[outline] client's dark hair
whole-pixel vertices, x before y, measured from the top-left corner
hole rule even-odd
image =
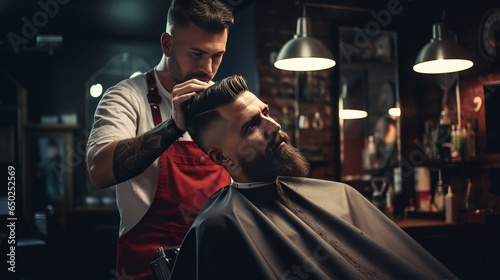
[[[201,28],[209,32],[218,32],[222,31],[230,26],[234,23],[234,19],[231,9],[219,0],[173,0],[167,14],[168,23],[174,26],[187,27],[191,21],[192,22]]]
[[[195,142],[205,151],[207,147],[203,147],[203,142],[201,141],[206,130],[209,129],[209,124],[222,117],[217,110],[220,107],[232,103],[237,97],[241,93],[248,90],[247,84],[244,78],[239,75],[232,75],[217,82],[203,91],[194,95],[187,103],[185,109],[185,113],[187,130]]]

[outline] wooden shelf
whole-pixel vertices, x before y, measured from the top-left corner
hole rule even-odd
[[[404,229],[407,228],[418,228],[431,227],[452,226],[456,226],[456,224],[452,223],[447,223],[443,220],[437,219],[426,219],[410,218],[406,218],[401,220],[396,220],[395,223],[399,226]]]

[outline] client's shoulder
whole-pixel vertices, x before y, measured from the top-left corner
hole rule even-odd
[[[218,207],[223,207],[225,204],[221,202],[224,201],[229,194],[228,193],[230,188],[231,187],[227,186],[218,190],[210,196],[204,206],[200,209],[200,213],[206,211],[207,207],[212,209]]]
[[[228,188],[229,190],[229,185],[224,187],[223,187],[218,190],[212,194],[209,198],[209,201],[213,199],[215,199],[220,196],[222,195],[223,197],[226,193],[227,195]]]
[[[192,226],[196,231],[205,232],[216,232],[225,235],[226,229],[230,228],[239,223],[240,216],[245,214],[245,208],[251,208],[248,201],[240,194],[238,190],[232,187],[225,187],[212,195],[199,212]]]
[[[234,198],[232,198],[234,195],[232,191],[230,186],[227,186],[220,189],[211,195],[208,200],[200,210],[197,217],[198,220],[202,219],[203,220],[210,219],[213,217],[217,218],[225,215],[223,215],[231,212],[227,210],[234,208]]]
[[[352,188],[352,187],[344,183],[340,182],[322,179],[304,177],[282,176],[280,176],[279,181],[289,186],[293,186],[302,187],[306,186],[317,187],[323,187],[348,188]]]
[[[337,196],[340,195],[344,195],[355,196],[360,193],[353,187],[345,183],[341,182],[313,178],[301,177],[288,177],[284,176],[279,178],[282,185],[296,192],[309,195],[309,194],[316,193],[320,195],[326,195],[324,196],[333,195]]]

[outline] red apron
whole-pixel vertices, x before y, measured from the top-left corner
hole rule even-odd
[[[117,248],[117,259],[116,268],[117,279],[143,279],[151,276],[150,262],[154,260],[154,252],[160,247],[166,248],[179,246],[200,209],[211,195],[221,188],[230,184],[230,177],[223,167],[216,165],[193,141],[175,141],[159,158],[160,173],[156,193],[151,205],[142,219],[129,231],[119,238]],[[148,88],[149,94],[158,95],[153,70],[147,72]],[[151,100],[162,100],[157,97],[150,100],[152,110],[155,124],[156,126],[162,121],[158,107],[158,102],[151,102]]]

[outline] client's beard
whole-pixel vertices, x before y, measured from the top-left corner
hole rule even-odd
[[[286,143],[278,152],[274,153],[268,147],[265,154],[257,156],[253,161],[249,162],[245,160],[241,161],[241,166],[246,175],[256,181],[272,180],[279,176],[287,176],[304,177],[309,174],[310,166],[308,162],[298,149],[290,144],[290,138],[286,133],[279,131],[273,142],[269,144],[269,147],[274,147],[276,143],[283,141]]]

